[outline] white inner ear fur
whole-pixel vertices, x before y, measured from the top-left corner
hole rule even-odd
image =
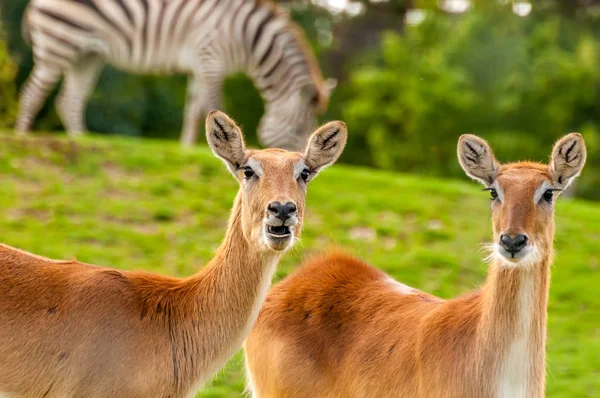
[[[345,124],[341,122],[331,122],[319,128],[310,138],[304,156],[304,160],[311,172],[318,172],[331,165],[339,158],[345,146],[347,138],[347,130]]]
[[[492,151],[488,144],[482,139],[473,135],[464,135],[460,137],[458,145],[458,156],[461,166],[468,176],[478,181],[487,186],[492,184],[496,177],[499,164],[495,159]]]
[[[586,157],[586,149],[583,140],[579,134],[570,134],[559,141],[556,145],[552,155],[552,163],[551,167],[554,183],[563,189],[568,187],[573,180],[579,175],[585,163]]]
[[[230,171],[234,175],[246,156],[245,145],[242,132],[236,124],[228,116],[221,112],[217,111],[213,111],[208,116],[206,120],[206,134],[207,140],[214,154],[223,160],[228,167]]]

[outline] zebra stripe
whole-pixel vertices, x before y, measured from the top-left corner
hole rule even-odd
[[[87,99],[104,64],[108,63],[132,73],[147,73],[166,74],[182,72],[190,75],[182,138],[182,144],[192,144],[196,139],[199,120],[211,110],[220,108],[221,85],[226,76],[240,71],[249,74],[265,101],[266,112],[261,121],[258,136],[264,145],[298,149],[305,143],[307,134],[314,127],[317,111],[325,107],[329,96],[328,84],[324,81],[315,59],[298,27],[276,6],[264,0],[32,0],[26,11],[24,28],[31,40],[35,66],[22,91],[20,112],[16,128],[19,133],[28,131],[47,96],[59,79],[65,77],[57,107],[66,129],[72,134],[84,131],[83,114]]]

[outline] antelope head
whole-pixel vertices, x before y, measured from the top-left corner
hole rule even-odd
[[[206,131],[208,142],[213,151],[227,166],[230,171],[240,184],[238,196],[241,207],[241,226],[245,239],[266,251],[286,251],[300,235],[303,221],[307,185],[319,172],[336,161],[342,152],[347,140],[347,129],[343,122],[331,122],[317,129],[311,136],[303,153],[274,149],[254,150],[246,148],[241,130],[226,114],[215,110],[208,115],[206,122]]]
[[[559,194],[570,185],[582,170],[586,157],[586,149],[582,136],[577,133],[571,133],[558,141],[553,148],[550,165],[530,162],[522,162],[503,165],[496,160],[490,147],[486,141],[474,135],[462,135],[458,143],[458,157],[461,165],[467,175],[483,184],[491,195],[491,199],[494,239],[492,254],[502,264],[509,267],[524,267],[533,265],[543,256],[551,254],[554,231],[554,203]]]

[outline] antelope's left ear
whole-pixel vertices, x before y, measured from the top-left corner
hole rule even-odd
[[[214,154],[224,161],[233,175],[235,176],[236,171],[244,161],[246,150],[243,135],[241,129],[225,113],[218,111],[211,111],[206,118],[206,134],[208,143]]]
[[[553,183],[561,189],[566,189],[570,184],[580,173],[585,163],[586,157],[586,147],[582,136],[578,133],[571,133],[560,139],[554,146],[550,166],[550,170],[552,175]]]
[[[347,128],[344,122],[338,121],[330,122],[319,128],[311,135],[304,156],[304,162],[312,172],[316,173],[334,163],[342,153],[347,141]]]
[[[466,174],[470,177],[480,182],[484,185],[488,186],[492,185],[497,176],[500,164],[495,158],[491,148],[487,142],[481,138],[470,134],[464,134],[459,138],[457,152],[459,162]]]

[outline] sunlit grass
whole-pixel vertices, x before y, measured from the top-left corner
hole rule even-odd
[[[76,258],[81,261],[126,269],[142,269],[182,276],[191,274],[209,260],[224,234],[228,214],[237,186],[220,161],[214,158],[206,147],[183,151],[176,143],[122,138],[85,137],[74,142],[62,137],[37,136],[17,139],[7,133],[0,135],[0,221],[1,241],[41,255],[56,258]],[[277,272],[278,280],[294,269],[304,257],[335,247],[341,247],[379,267],[405,283],[444,297],[450,297],[475,287],[483,281],[485,274],[481,244],[490,238],[489,202],[477,185],[468,181],[431,179],[335,165],[310,184],[302,243],[285,257]],[[549,313],[548,374],[548,397],[600,397],[600,301],[597,290],[600,285],[600,205],[578,201],[561,201],[557,206],[556,262],[554,266]],[[206,397],[239,396],[244,388],[242,355],[238,354],[200,395]]]

